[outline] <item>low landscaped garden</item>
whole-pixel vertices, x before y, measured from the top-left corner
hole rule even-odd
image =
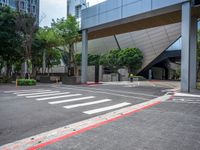
[[[17,79],[16,81],[18,86],[31,86],[36,85],[36,80],[32,79]]]

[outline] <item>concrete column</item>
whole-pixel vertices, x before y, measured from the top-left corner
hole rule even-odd
[[[88,35],[87,30],[83,30],[82,33],[82,62],[81,66],[82,64],[81,69],[81,83],[87,83],[88,66]]]
[[[189,66],[190,60],[190,32],[191,14],[191,9],[190,2],[186,2],[182,4],[182,29],[181,27],[182,33],[182,43],[181,60],[181,91],[184,92],[189,92],[190,90],[190,64]]]
[[[191,89],[195,89],[196,88],[197,76],[197,19],[194,17],[192,17],[191,20],[191,29],[190,44],[190,87]]]

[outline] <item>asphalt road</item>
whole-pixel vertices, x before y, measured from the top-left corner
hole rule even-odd
[[[108,84],[104,85],[71,86],[46,84],[33,87],[24,87],[16,88],[12,86],[0,86],[0,144],[2,145],[58,128],[64,126],[120,109],[129,106],[151,101],[151,100],[164,94],[169,87],[153,86],[112,85]],[[200,148],[200,98],[200,92],[199,95],[193,95],[175,94],[173,98],[146,109],[140,111],[133,114],[86,131],[80,134],[75,135],[57,142],[53,142],[41,148],[46,150],[94,150],[168,150],[199,150]],[[27,90],[25,91],[16,93],[15,90]],[[67,97],[64,95],[72,95]],[[67,94],[62,94],[67,92]]]
[[[77,86],[68,86],[51,84],[45,85],[42,84],[35,87],[20,87],[16,88],[12,85],[13,86],[0,86],[0,145],[2,145],[34,135],[57,128],[66,125],[71,124],[83,120],[106,113],[117,109],[144,102],[150,100],[163,94],[161,91],[161,88],[151,87],[127,87],[119,85],[115,85]],[[59,103],[53,104],[50,102],[58,102],[62,101]],[[67,95],[72,95],[69,97],[64,97]],[[67,102],[62,102],[63,100],[67,100]],[[64,106],[68,106],[68,108],[64,108]],[[79,106],[83,104],[86,106]],[[67,92],[70,93],[63,94]]]

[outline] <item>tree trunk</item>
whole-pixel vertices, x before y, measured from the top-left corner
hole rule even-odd
[[[46,50],[44,50],[43,53],[43,62],[42,73],[44,74],[46,71]]]
[[[197,81],[199,81],[200,80],[199,76],[200,78],[200,61],[198,64],[197,77]]]
[[[76,71],[75,67],[74,52],[74,44],[70,44],[69,47],[69,51],[68,66],[68,76],[73,76],[77,73],[75,73]]]
[[[68,61],[68,76],[71,76],[71,61],[72,49],[72,45],[70,43],[69,48]]]
[[[37,68],[38,67],[34,66],[32,68],[32,76],[35,80],[36,78],[37,72]]]
[[[28,62],[27,58],[24,63],[24,74],[28,73],[28,64],[27,60]]]
[[[7,62],[6,67],[6,76],[9,77],[11,76],[11,72],[12,68],[11,64]]]

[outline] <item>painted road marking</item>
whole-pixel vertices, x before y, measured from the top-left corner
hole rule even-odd
[[[88,97],[84,97],[71,99],[58,101],[50,102],[47,103],[51,104],[57,104],[70,102],[79,101],[89,99],[95,98],[95,96],[90,96]]]
[[[20,92],[24,92],[28,91],[32,90],[30,91],[39,90],[37,91],[42,90],[44,89],[30,89],[28,90],[14,90],[8,91],[4,91],[4,93],[9,93]]]
[[[138,104],[124,108],[102,115],[85,120],[69,125],[65,126],[49,131],[33,136],[11,143],[1,146],[0,149],[6,150],[17,149],[21,149],[34,150],[42,148],[46,146],[71,137],[87,131],[98,127],[117,120],[122,118],[126,116],[129,116],[135,113],[143,110],[161,103],[161,102],[165,101],[171,97],[172,96],[166,95],[164,95],[164,96],[156,98],[152,100],[148,101]]]
[[[63,106],[64,108],[68,109],[75,108],[79,107],[92,105],[106,102],[111,101],[113,100],[109,99],[102,99],[104,100],[99,100],[97,101],[84,103],[71,105]]]
[[[104,90],[117,93],[118,91],[118,93],[131,94],[137,95],[146,96],[154,97],[155,98],[159,96],[154,95],[141,93],[135,92],[129,92],[125,91],[113,90],[105,88],[103,90]],[[101,89],[95,88],[91,88],[97,91],[102,91]],[[84,88],[79,88],[82,89]],[[87,89],[89,89],[88,87]]]
[[[16,95],[18,96],[31,96],[35,95],[46,94],[55,93],[59,93],[61,91],[49,91],[45,92],[41,92],[35,93],[21,94]]]
[[[12,94],[30,94],[34,92],[37,92],[35,93],[40,92],[49,92],[53,90],[33,90],[35,91],[30,90],[28,91],[16,92]]]
[[[146,98],[133,96],[129,95],[131,96],[128,95],[120,94],[112,92],[113,93],[105,92],[100,90],[96,90],[94,91],[90,89],[84,88],[85,89],[81,88],[76,88],[70,87],[72,88],[63,87],[59,87],[63,89],[68,89],[72,90],[75,89],[73,90],[85,91],[93,93],[100,93],[110,95],[123,97],[134,98],[141,100],[147,100],[145,101],[150,100],[150,98]],[[92,89],[94,89],[93,87]],[[106,88],[105,90],[107,90]],[[133,92],[132,94],[134,94]]]
[[[200,98],[200,95],[189,94],[183,93],[175,93],[174,97],[175,96],[180,96],[180,97],[182,96],[185,97],[183,96],[188,97],[196,97]]]
[[[40,101],[54,99],[61,98],[70,97],[77,96],[81,96],[83,94],[73,94],[69,95],[65,95],[57,96],[50,97],[40,98],[35,99],[39,101]]]
[[[60,93],[47,94],[41,95],[27,96],[25,97],[28,98],[36,98],[41,97],[54,96],[58,95],[69,94],[71,92],[62,92],[64,93],[58,92]]]
[[[130,105],[132,103],[123,102],[125,103],[122,103],[110,106],[106,107],[104,107],[100,108],[87,111],[85,111],[82,113],[89,114],[93,114],[102,112],[110,110],[119,108]]]

